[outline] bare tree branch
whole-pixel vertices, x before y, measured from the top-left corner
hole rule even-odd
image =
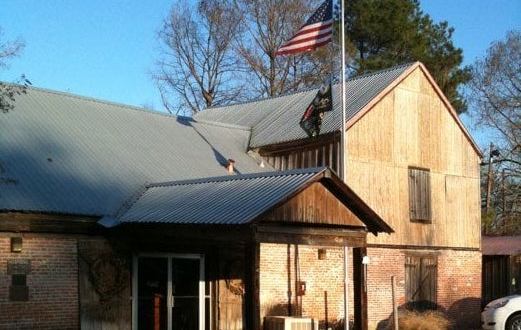
[[[492,214],[484,214],[484,228],[486,232],[498,234],[512,234],[521,233],[521,88],[521,31],[512,31],[507,34],[506,39],[493,44],[489,49],[485,58],[477,61],[472,68],[473,77],[469,84],[469,88],[471,92],[469,99],[472,106],[472,115],[478,119],[480,125],[490,128],[499,134],[499,139],[493,143],[498,146],[499,156],[490,163],[491,169],[495,172],[491,179],[494,187],[491,193],[494,206]]]
[[[158,70],[154,77],[159,88],[165,110],[185,114],[194,114],[208,107],[234,102],[241,98],[243,88],[234,76],[240,73],[237,57],[232,53],[232,42],[240,31],[242,18],[230,1],[226,0],[200,0],[194,5],[179,0],[173,6],[169,16],[165,21],[159,35],[164,47],[163,54],[157,64]]]
[[[290,0],[286,1],[270,0],[236,0],[237,7],[241,12],[245,20],[245,34],[236,40],[236,52],[241,61],[243,66],[249,70],[249,80],[257,82],[253,85],[253,93],[259,96],[275,96],[304,87],[318,85],[324,81],[328,74],[326,68],[329,67],[330,55],[326,50],[292,57],[276,57],[275,54],[282,44],[290,38],[304,22],[304,18],[309,16],[321,1],[305,0]]]

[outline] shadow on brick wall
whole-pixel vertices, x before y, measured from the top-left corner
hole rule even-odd
[[[404,304],[398,307],[399,313],[402,311],[414,311],[419,312],[436,311],[440,313],[448,319],[450,323],[450,328],[455,330],[466,329],[480,329],[480,323],[481,301],[479,298],[464,298],[452,304],[449,309],[445,309],[443,306],[427,301],[412,302]],[[385,330],[392,329],[393,319],[393,313],[391,313],[388,318],[380,321],[377,326],[377,330]]]

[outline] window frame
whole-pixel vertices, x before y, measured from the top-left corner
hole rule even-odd
[[[416,166],[408,166],[408,200],[409,218],[411,222],[432,223],[433,219],[432,204],[432,196],[431,173],[430,169]],[[422,180],[422,177],[427,180],[424,182],[419,182],[416,180]],[[424,208],[420,206],[424,204]],[[418,175],[420,172],[422,176]]]

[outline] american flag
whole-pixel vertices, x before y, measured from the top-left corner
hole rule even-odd
[[[313,50],[330,42],[332,38],[332,26],[333,22],[332,5],[332,0],[326,0],[321,5],[300,29],[292,38],[278,49],[275,55],[290,55]]]

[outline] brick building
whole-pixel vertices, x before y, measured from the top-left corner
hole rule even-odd
[[[352,79],[347,82],[346,127],[346,183],[393,228],[396,233],[389,235],[368,236],[367,253],[370,261],[367,270],[369,328],[375,328],[392,314],[390,275],[396,275],[400,305],[417,305],[421,308],[431,305],[447,313],[458,328],[479,325],[481,278],[479,174],[480,151],[426,68],[420,63],[412,63]],[[263,157],[267,163],[279,170],[326,165],[336,170],[340,167],[339,128],[340,114],[334,111],[324,115],[320,137],[307,140],[305,134],[295,123],[301,116],[301,110],[314,94],[303,92],[285,97],[218,109],[210,109],[197,115],[196,119],[251,127],[250,149]],[[339,100],[339,89],[334,91],[333,100]]]
[[[315,96],[316,90],[205,111],[190,119],[165,115],[122,105],[33,88],[17,98],[14,109],[0,119],[0,315],[0,328],[84,328],[233,329],[258,329],[268,316],[293,315],[313,318],[321,329],[340,327],[344,319],[344,269],[348,269],[348,317],[358,329],[381,326],[391,313],[390,275],[397,276],[399,304],[442,309],[460,326],[479,321],[481,263],[479,213],[479,150],[422,64],[416,62],[348,80],[346,184],[336,176],[340,161],[338,89],[334,88],[334,110],[324,114],[320,137],[310,139],[298,125],[302,112]],[[363,256],[369,256],[369,263],[362,264]]]

